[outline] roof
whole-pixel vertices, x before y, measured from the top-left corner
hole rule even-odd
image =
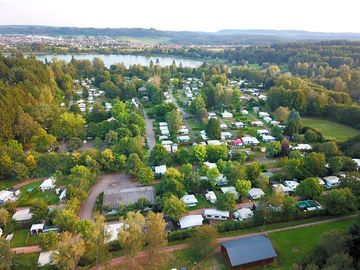
[[[215,200],[217,199],[216,195],[214,191],[208,191],[205,195],[206,199]]]
[[[246,237],[233,240],[222,243],[222,246],[226,249],[229,259],[231,266],[237,266],[259,261],[276,257],[277,255],[271,243],[270,239],[263,235],[258,235],[254,236]]]
[[[215,209],[205,209],[204,211],[204,215],[207,216],[207,215],[214,216],[221,216],[229,218],[230,215],[229,211],[223,211]]]
[[[282,184],[273,184],[272,186],[277,189],[281,192],[290,192],[294,190],[289,187],[285,186]]]
[[[221,145],[221,142],[218,140],[208,140],[207,143],[209,145]]]
[[[257,196],[261,196],[265,194],[260,188],[253,188],[249,190],[248,193],[251,197]]]
[[[336,176],[328,176],[323,178],[326,182],[333,183],[337,183],[339,180],[340,179]]]
[[[303,201],[299,201],[296,203],[299,208],[303,209],[316,207],[317,208],[322,206],[317,202],[313,200],[305,200]]]
[[[211,169],[216,168],[217,168],[217,164],[216,163],[212,163],[207,161],[203,163],[205,165]]]
[[[9,199],[9,197],[12,197],[14,195],[13,192],[7,190],[4,190],[0,191],[0,201],[3,201]]]
[[[32,218],[32,214],[30,212],[30,208],[25,208],[20,210],[19,210],[15,212],[15,213],[12,217],[13,220],[18,221],[26,221],[31,219]]]
[[[166,171],[167,170],[166,165],[161,165],[159,166],[155,166],[154,171],[155,169],[155,174],[164,174]]]
[[[198,226],[202,225],[203,219],[202,215],[186,215],[188,216],[184,216],[179,219],[179,224],[182,229]]]
[[[56,251],[43,251],[45,252],[41,252],[38,259],[38,265],[40,266],[44,266],[51,263],[51,258],[52,254]]]
[[[253,215],[253,211],[249,208],[242,208],[238,209],[238,210],[234,212],[234,217],[237,218],[246,219]]]
[[[184,195],[181,199],[184,203],[189,204],[194,204],[198,203],[198,201],[194,195]]]
[[[293,149],[298,150],[311,150],[312,148],[312,146],[308,144],[298,144],[297,146],[293,147]]]
[[[31,229],[30,227],[31,232],[33,230],[43,230],[45,225],[44,223],[40,223],[38,224],[32,224]]]
[[[40,184],[40,188],[52,188],[54,185],[56,180],[54,179],[56,178],[51,177],[43,181],[41,185]]]
[[[144,186],[146,187],[121,188],[114,188],[105,190],[104,195],[104,205],[108,205],[108,206],[116,208],[117,207],[121,204],[128,205],[133,204],[139,200],[140,198],[144,198],[148,200],[151,204],[155,203],[155,194],[156,196],[155,188],[151,186]]]
[[[117,223],[107,224],[105,226],[105,230],[109,235],[109,237],[106,242],[110,242],[116,240],[121,229],[124,225],[124,223],[118,222]]]

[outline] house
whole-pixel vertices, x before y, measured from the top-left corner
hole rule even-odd
[[[41,223],[37,224],[32,224],[31,228],[30,229],[30,234],[38,234],[43,233],[44,228],[45,224],[44,223]]]
[[[218,140],[208,140],[207,143],[209,145],[218,145],[216,146],[221,145],[223,144]]]
[[[209,140],[208,139],[207,135],[206,134],[205,130],[201,130],[199,133],[200,137],[205,141]]]
[[[167,122],[159,122],[159,127],[163,127],[166,126],[167,127],[168,126]]]
[[[325,185],[325,181],[323,180],[319,177],[316,178],[319,180],[319,184],[323,186]]]
[[[233,140],[232,143],[233,146],[243,146],[243,141],[240,139],[235,139],[237,140]]]
[[[186,143],[190,142],[190,137],[188,135],[184,135],[182,136],[178,136],[177,138],[180,144],[181,143]]]
[[[267,96],[266,96],[262,94],[261,93],[258,97],[260,101],[261,100],[266,101],[267,100]]]
[[[299,209],[303,211],[309,211],[320,210],[324,208],[317,202],[313,200],[306,200],[304,201],[298,201],[296,204]]]
[[[229,132],[221,132],[221,140],[231,139],[232,138],[232,134]]]
[[[189,129],[185,128],[187,127],[182,127],[179,131],[178,129],[178,133],[184,135],[188,135],[189,133]]]
[[[279,190],[277,191],[282,192],[288,195],[289,194],[293,191],[292,189],[288,187],[283,185],[284,184],[273,184],[272,186],[273,188]]]
[[[155,175],[160,176],[160,175],[164,175],[166,173],[167,169],[166,165],[162,165],[158,166],[155,166],[154,169]]]
[[[271,123],[272,119],[271,117],[265,117],[263,118],[264,122],[269,123]]]
[[[203,214],[204,218],[214,220],[227,220],[230,216],[230,215],[229,211],[222,211],[215,209],[205,209]]]
[[[248,115],[250,113],[246,110],[241,110],[241,113],[244,115]]]
[[[208,115],[208,119],[214,118],[215,120],[217,118],[216,113],[212,112],[209,112]]]
[[[180,218],[178,223],[180,228],[183,229],[191,228],[199,226],[201,226],[203,222],[203,216],[201,215],[187,215]]]
[[[38,262],[38,266],[41,267],[45,266],[49,264],[52,264],[52,258],[51,260],[52,255],[56,252],[54,251],[44,251],[39,254]]]
[[[264,235],[256,235],[254,236],[244,237],[233,240],[227,241],[222,243],[220,248],[226,262],[230,269],[245,269],[256,266],[264,266],[272,263],[277,256],[277,255],[273,246],[270,239]]]
[[[323,180],[325,181],[326,185],[327,188],[331,188],[338,187],[340,184],[339,177],[335,176],[326,176],[328,177],[324,177]]]
[[[236,199],[239,199],[239,194],[236,190],[235,187],[231,186],[229,187],[222,187],[221,190],[224,194],[227,193],[232,193],[234,194]]]
[[[258,114],[260,118],[265,119],[263,118],[268,117],[271,115],[269,113],[265,112],[259,112]]]
[[[258,130],[257,131],[257,135],[261,136],[270,134],[270,132],[266,129],[260,129]]]
[[[31,220],[32,216],[32,214],[30,212],[30,208],[26,208],[18,210],[17,210],[11,218],[17,222],[19,222]]]
[[[195,205],[199,202],[198,201],[194,195],[184,195],[181,199],[188,207],[192,207],[197,206]]]
[[[292,148],[292,149],[302,151],[307,151],[312,150],[312,146],[308,144],[298,144],[297,146],[293,147]]]
[[[225,176],[222,174],[221,173],[215,181],[217,186],[223,186],[228,184],[228,180],[227,180],[226,176]]]
[[[55,184],[56,180],[54,177],[51,177],[43,181],[41,185],[40,184],[40,188],[42,192],[50,190],[54,188],[55,188]]]
[[[241,208],[236,211],[235,211],[233,215],[235,219],[239,220],[240,221],[248,220],[252,218],[253,216],[253,211],[249,208]]]
[[[242,122],[236,122],[235,121],[234,126],[239,129],[244,127],[244,123]]]
[[[67,192],[67,188],[64,188],[61,192],[59,196],[59,200],[62,201],[66,199]]]
[[[17,198],[16,194],[12,191],[7,190],[4,190],[0,191],[0,204],[3,204],[10,201],[15,201]]]
[[[250,136],[245,136],[241,138],[244,145],[258,145],[260,143],[257,138]]]
[[[202,164],[206,165],[209,169],[213,169],[218,167],[217,166],[216,163],[207,162],[207,161]]]
[[[262,127],[264,124],[260,121],[252,121],[250,122],[251,126],[260,127]]]
[[[296,189],[296,187],[300,184],[296,181],[290,180],[291,181],[287,180],[285,181],[284,182],[285,186],[291,189],[293,193]]]
[[[253,188],[249,190],[248,193],[249,197],[254,200],[259,199],[266,194],[259,188]]]
[[[279,121],[273,120],[269,123],[274,126],[277,126],[281,123]]]
[[[125,224],[121,222],[117,222],[115,223],[109,223],[105,225],[104,229],[107,235],[108,235],[108,239],[106,239],[106,243],[117,240],[118,239],[118,235],[121,229],[122,229],[124,225]]]
[[[152,204],[156,203],[155,202],[155,194],[156,196],[155,188],[151,186],[144,186],[146,187],[121,188],[112,188],[105,190],[104,195],[103,205],[108,206],[113,209],[117,208],[121,204],[126,206],[132,204],[136,203],[140,198],[144,198]]]
[[[214,202],[215,204],[217,200],[216,193],[215,195],[214,191],[208,191],[205,195],[206,200],[207,200],[214,204]]]
[[[162,136],[169,136],[170,134],[170,133],[167,127],[163,127],[165,128],[160,127],[160,132]]]
[[[229,128],[228,127],[226,124],[222,123],[221,125],[220,123],[220,128],[221,130],[225,130]]]
[[[262,138],[263,141],[267,143],[270,142],[272,142],[276,140],[276,138],[270,135],[263,135]]]
[[[357,165],[357,168],[359,171],[360,167],[360,159],[352,159]]]
[[[221,112],[222,117],[225,118],[233,118],[233,114],[225,110],[222,114]]]

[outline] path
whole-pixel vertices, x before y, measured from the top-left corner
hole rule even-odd
[[[16,254],[23,254],[36,253],[40,253],[42,250],[40,246],[36,245],[35,246],[31,246],[21,247],[11,248],[11,251],[15,253]]]
[[[328,219],[320,221],[309,223],[297,225],[289,227],[279,228],[261,232],[253,233],[246,234],[228,237],[218,238],[217,241],[219,243],[226,241],[238,239],[250,236],[267,234],[300,228],[313,226],[332,222],[342,220],[344,220],[358,216],[356,215],[352,215],[350,216],[346,216]],[[176,245],[164,247],[159,249],[159,253],[170,253],[177,250],[181,250],[190,247],[189,243],[184,243]],[[106,266],[115,266],[120,264],[126,261],[126,256],[123,256],[112,259],[106,263]],[[145,257],[147,252],[143,251],[138,254],[136,258],[140,259]],[[100,265],[90,269],[92,270],[101,270],[105,269],[105,265]]]
[[[124,174],[108,174],[100,176],[97,182],[89,191],[86,199],[83,203],[80,212],[80,218],[83,220],[93,220],[93,209],[94,209],[97,197],[108,188],[113,187],[126,188],[138,186],[140,185],[136,182],[135,182],[133,178]]]
[[[16,189],[22,188],[22,187],[34,182],[38,182],[37,181],[48,179],[46,178],[32,178],[34,179],[29,179],[25,181],[19,183],[13,186],[15,190]]]
[[[144,119],[146,126],[146,132],[147,136],[148,144],[150,151],[154,147],[156,143],[156,139],[153,127],[153,120],[149,118],[145,111],[144,112]]]

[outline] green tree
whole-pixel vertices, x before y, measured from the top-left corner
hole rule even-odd
[[[342,188],[340,189],[331,190],[327,195],[323,195],[321,199],[322,202],[324,206],[331,215],[337,215],[351,213],[357,208],[356,199],[349,188]]]
[[[43,200],[37,200],[30,209],[30,211],[32,215],[32,220],[34,223],[38,223],[43,220],[45,220],[47,216],[49,211],[47,203]]]
[[[0,264],[0,269],[3,270],[10,270],[12,265],[13,253],[10,249],[10,243],[5,238],[1,237],[0,238],[0,259],[1,257]]]
[[[329,167],[332,173],[338,173],[342,169],[344,164],[343,159],[341,156],[334,156],[330,158],[329,157],[328,164],[329,162]]]
[[[218,196],[216,204],[218,209],[223,210],[229,211],[231,212],[236,210],[236,199],[235,194],[231,193],[232,192],[228,192],[219,196]]]
[[[127,160],[126,165],[126,174],[134,176],[136,176],[138,172],[143,166],[143,164],[138,155],[139,154],[133,153],[132,153]]]
[[[262,173],[260,165],[258,162],[254,162],[249,164],[245,167],[245,173],[246,171],[247,178],[253,182],[257,180],[257,178],[261,176]]]
[[[197,227],[195,232],[191,239],[191,248],[192,252],[200,258],[204,258],[210,255],[214,251],[218,244],[216,240],[217,240],[218,234],[216,227],[209,225],[202,225],[204,226]]]
[[[164,194],[171,193],[169,194],[174,194],[179,197],[183,195],[184,193],[183,177],[179,171],[177,169],[173,168],[168,168],[166,172],[161,179],[160,186],[160,191]]]
[[[0,208],[0,227],[5,228],[9,222],[10,220],[10,213],[4,208]]]
[[[306,177],[324,176],[326,173],[326,166],[325,168],[326,163],[326,159],[324,154],[322,153],[317,153],[313,152],[306,155],[304,159],[304,173]]]
[[[275,141],[268,143],[266,146],[266,152],[267,156],[271,158],[276,156],[280,154],[281,150],[281,145],[279,141]]]
[[[197,145],[192,148],[194,156],[195,157],[197,161],[201,162],[205,161],[206,156],[207,152],[206,154],[206,147],[204,145],[198,144],[200,145]]]
[[[35,134],[31,137],[31,140],[30,140],[35,149],[36,150],[42,152],[47,150],[54,146],[56,143],[56,137],[52,136],[54,135],[47,134],[46,130],[42,128],[39,128]]]
[[[54,133],[60,138],[67,140],[71,138],[72,137],[77,137],[83,139],[86,133],[86,126],[85,128],[86,121],[83,116],[79,114],[77,115],[74,114],[70,112],[66,112],[61,115],[60,116],[58,120],[54,123],[53,128]]]
[[[106,231],[106,225],[104,216],[101,215],[97,213],[94,216],[94,221],[90,226],[91,232],[89,235],[88,245],[88,249],[90,249],[90,254],[86,254],[89,256],[93,258],[94,256],[96,259],[96,265],[97,265],[105,260],[107,255],[107,248],[106,243],[109,239],[110,238],[110,234]]]
[[[315,199],[319,197],[320,196],[323,189],[319,182],[320,181],[316,178],[308,178],[300,182],[296,189],[296,194],[302,198],[300,199]]]
[[[165,165],[169,163],[171,159],[171,157],[164,146],[160,144],[156,144],[152,150],[151,149],[149,160],[150,164],[154,166]]]
[[[177,108],[166,114],[166,119],[168,124],[169,130],[172,133],[170,134],[176,135],[177,131],[181,128],[183,124],[182,119],[182,115],[181,113]]]
[[[211,139],[220,139],[221,131],[220,127],[220,123],[218,119],[216,118],[210,118],[208,122],[205,129],[206,135]]]
[[[155,179],[154,172],[147,166],[142,166],[138,171],[136,176],[137,176],[138,181],[143,185],[151,184]]]
[[[50,232],[42,234],[39,235],[39,244],[41,248],[45,251],[53,250],[54,249],[58,246],[59,240],[59,234],[55,232],[50,231]]]
[[[143,233],[145,220],[140,212],[128,212],[124,221],[126,225],[119,233],[119,240],[121,245],[124,250],[125,254],[128,256],[130,269],[137,269],[137,262],[135,258],[138,252],[140,251],[144,244],[144,237]]]
[[[251,188],[251,181],[247,180],[240,180],[240,179],[236,181],[235,186],[235,187],[237,191],[241,197],[245,197],[247,196],[249,191]]]
[[[145,224],[146,229],[145,236],[145,242],[147,245],[147,252],[148,250],[147,259],[147,267],[160,267],[156,264],[157,252],[159,248],[166,246],[167,242],[166,222],[165,221],[162,213],[154,213],[151,211],[148,212]]]
[[[50,259],[56,264],[58,268],[65,270],[75,270],[80,258],[84,255],[85,251],[85,244],[84,240],[77,235],[67,232],[61,234],[61,239],[56,249],[57,252],[53,253]]]
[[[301,128],[301,121],[299,113],[294,109],[292,109],[289,115],[289,117],[286,123],[286,127],[284,132],[288,135],[292,135],[299,132]]]
[[[169,195],[171,196],[166,197],[164,201],[163,210],[164,214],[170,217],[172,220],[177,221],[179,220],[179,218],[187,213],[187,209],[185,203],[179,199],[175,196],[173,195]]]
[[[226,160],[228,157],[228,149],[226,145],[207,145],[206,147],[207,159],[211,162],[216,162],[219,160]]]

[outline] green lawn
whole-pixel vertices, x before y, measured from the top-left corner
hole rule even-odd
[[[274,263],[270,266],[254,268],[255,269],[269,269],[284,270],[291,269],[292,265],[300,260],[302,256],[309,252],[318,241],[323,233],[333,230],[345,230],[353,223],[354,219],[352,217],[351,219],[338,221],[297,229],[274,233],[268,235],[272,241],[277,252],[278,256]],[[223,258],[221,254],[217,253],[210,257],[204,260],[199,260],[193,252],[189,249],[174,251],[170,256],[169,261],[160,270],[185,267],[192,269],[224,270],[227,269]],[[266,230],[272,229],[272,226],[266,226]],[[287,225],[296,225],[296,222],[290,223]]]
[[[349,138],[360,134],[360,131],[355,129],[338,123],[323,119],[315,118],[306,118],[306,117],[301,119],[304,126],[307,126],[320,130],[325,137],[332,137],[339,141],[344,141]]]
[[[28,246],[37,245],[38,243],[39,238],[38,235],[31,235],[28,230],[24,229],[26,230],[19,230],[14,232],[14,236],[10,243],[11,247],[17,247]]]
[[[345,230],[353,223],[354,219],[350,219],[346,220],[336,221],[332,222],[318,225],[280,232],[270,234],[269,236],[272,241],[275,248],[278,254],[278,257],[275,262],[271,267],[267,267],[267,269],[274,269],[281,270],[290,269],[292,265],[298,262],[305,254],[309,252],[318,241],[323,233],[333,230]]]

